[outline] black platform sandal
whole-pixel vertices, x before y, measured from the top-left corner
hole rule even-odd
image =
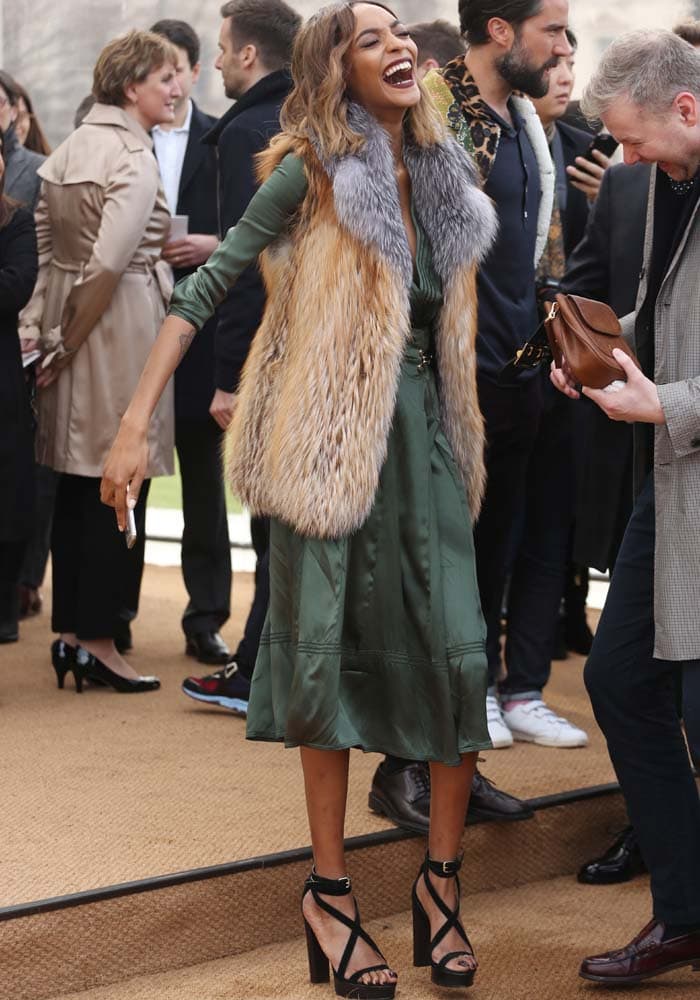
[[[366,931],[361,927],[359,910],[355,901],[355,916],[354,920],[325,901],[320,895],[340,897],[351,894],[351,882],[349,878],[329,879],[318,876],[314,869],[303,886],[302,903],[306,893],[310,891],[317,906],[349,929],[350,935],[337,970],[333,969],[335,993],[341,997],[350,997],[354,1000],[394,1000],[396,983],[366,984],[359,982],[364,975],[377,971],[391,971],[378,947]],[[322,949],[312,928],[304,916],[311,983],[329,982],[329,961]],[[356,945],[360,939],[367,943],[383,960],[381,964],[361,969],[348,978],[344,976]]]
[[[431,978],[433,983],[442,987],[458,987],[463,988],[471,986],[474,980],[476,970],[457,971],[447,968],[447,963],[464,955],[474,958],[474,953],[460,920],[459,911],[460,886],[457,874],[461,867],[462,858],[444,862],[436,862],[427,856],[413,887],[412,899],[414,955],[414,965],[418,967],[431,967]],[[422,877],[432,900],[445,918],[445,922],[431,940],[429,918],[417,895],[417,886]],[[457,882],[457,904],[455,909],[451,910],[436,892],[429,877],[429,872],[441,878],[455,877]],[[456,930],[465,943],[466,949],[448,953],[438,962],[433,961],[432,953],[451,929]]]

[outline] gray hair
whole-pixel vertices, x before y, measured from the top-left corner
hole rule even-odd
[[[580,109],[589,120],[600,119],[615,101],[624,98],[654,115],[661,114],[669,109],[678,93],[686,91],[700,97],[700,55],[694,47],[670,31],[660,30],[637,30],[625,34],[616,39],[605,51],[597,69],[584,91]]]

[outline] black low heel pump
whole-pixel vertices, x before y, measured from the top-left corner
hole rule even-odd
[[[361,928],[359,910],[356,903],[354,920],[325,901],[320,895],[340,897],[351,894],[351,882],[349,878],[329,879],[318,876],[313,869],[304,886],[302,901],[307,892],[311,892],[316,905],[346,927],[350,933],[338,970],[333,969],[335,993],[341,997],[350,997],[354,1000],[393,1000],[396,988],[396,982],[375,985],[360,983],[361,978],[368,973],[378,971],[391,971],[385,962],[382,953],[367,932]],[[329,961],[322,949],[313,930],[304,917],[311,983],[329,982]],[[356,944],[360,939],[367,943],[382,958],[382,963],[362,969],[346,979],[345,974]]]
[[[434,984],[443,987],[467,988],[473,984],[476,969],[458,971],[446,968],[449,962],[463,956],[474,957],[474,953],[466,933],[460,921],[459,910],[460,889],[457,874],[461,866],[461,858],[446,862],[435,862],[427,856],[413,887],[412,897],[414,965],[418,967],[431,967],[431,979]],[[431,939],[429,918],[417,895],[417,886],[422,878],[432,900],[446,920],[436,934]],[[455,877],[457,882],[457,905],[452,911],[435,891],[430,879],[429,874],[442,878]],[[451,952],[442,957],[438,963],[431,958],[434,950],[452,929],[456,930],[466,946],[463,950]]]
[[[56,674],[58,687],[60,689],[64,689],[65,677],[71,670],[74,674],[76,691],[82,694],[82,674],[79,669],[76,669],[76,649],[60,639],[56,639],[51,646],[51,656],[52,664]]]
[[[130,679],[116,673],[100,660],[83,648],[79,646],[76,654],[74,671],[76,679],[76,687],[79,691],[78,685],[79,677],[81,684],[83,678],[111,687],[116,691],[122,693],[138,693],[156,690],[160,688],[160,682],[158,678],[153,676],[142,676],[135,679]]]

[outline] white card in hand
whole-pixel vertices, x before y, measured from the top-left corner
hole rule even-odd
[[[41,350],[36,349],[26,354],[22,354],[22,363],[24,369],[30,366],[41,357]]]
[[[188,234],[188,215],[171,215],[171,221],[169,237],[169,242],[174,242],[185,238]]]

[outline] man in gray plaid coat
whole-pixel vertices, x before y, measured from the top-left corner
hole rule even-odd
[[[700,802],[677,711],[674,680],[682,676],[684,721],[689,744],[700,764],[700,283],[700,54],[674,34],[660,31],[625,34],[609,47],[583,98],[586,115],[600,119],[622,144],[626,163],[653,162],[643,266],[636,312],[623,320],[623,329],[636,345],[641,371],[620,351],[615,352],[627,381],[602,390],[583,389],[612,419],[635,422],[635,476],[638,497],[622,545],[585,675],[597,720],[604,734],[650,874],[653,900],[653,919],[626,948],[585,959],[580,970],[585,979],[612,984],[631,984],[684,965],[700,970]],[[565,368],[551,372],[554,384],[571,397],[579,396]]]

